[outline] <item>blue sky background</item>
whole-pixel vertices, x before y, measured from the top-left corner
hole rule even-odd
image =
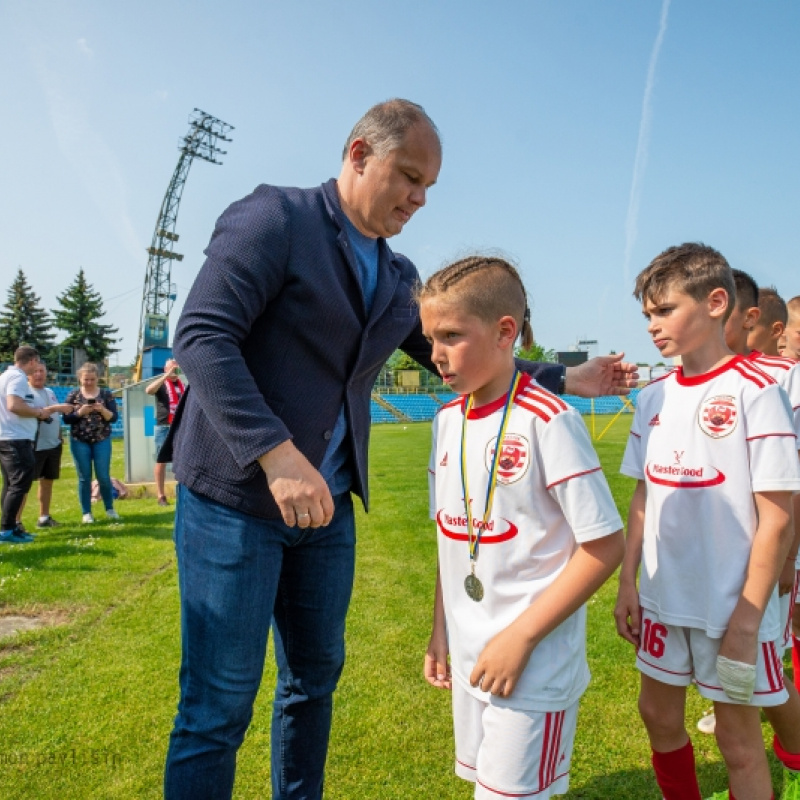
[[[413,259],[423,275],[472,250],[500,249],[518,262],[532,298],[534,331],[545,348],[566,349],[580,338],[599,339],[600,351],[623,350],[635,361],[658,361],[631,290],[633,278],[661,249],[688,240],[701,240],[720,249],[732,263],[790,298],[800,292],[800,4],[791,0],[654,0],[356,3],[256,0],[112,3],[95,0],[13,0],[0,4],[0,145],[0,303],[20,266],[49,309],[82,265],[123,338],[118,363],[129,363],[135,354],[148,247],[191,110],[196,106],[236,126],[223,167],[194,161],[176,224],[184,260],[172,269],[178,292],[172,325],[202,260],[215,220],[227,205],[262,183],[311,186],[338,174],[342,144],[355,120],[373,103],[397,95],[420,102],[438,124],[444,140],[444,167],[427,203],[391,246]]]

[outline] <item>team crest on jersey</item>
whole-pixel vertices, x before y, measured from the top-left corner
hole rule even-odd
[[[698,425],[704,433],[712,438],[722,438],[732,433],[736,426],[738,419],[735,398],[729,395],[721,395],[706,400],[699,409],[698,416]]]
[[[507,433],[504,437],[501,451],[499,456],[497,476],[500,483],[509,484],[516,482],[524,475],[527,470],[530,458],[530,446],[526,438],[517,434]],[[491,471],[492,463],[494,457],[496,437],[487,444],[485,456],[485,460],[487,471]]]

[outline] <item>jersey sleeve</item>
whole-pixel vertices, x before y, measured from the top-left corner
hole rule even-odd
[[[547,423],[540,437],[540,446],[543,470],[547,489],[559,504],[578,543],[594,540],[614,533],[622,528],[622,522],[583,421],[577,412],[571,409],[557,415]]]
[[[643,481],[645,477],[644,468],[644,443],[642,439],[642,429],[641,422],[644,415],[641,405],[637,405],[620,469],[621,474]]]
[[[784,384],[784,388],[787,394],[789,401],[791,407],[795,433],[798,438],[798,444],[800,447],[800,363],[790,369]]]
[[[748,448],[753,492],[780,491],[800,491],[800,461],[797,456],[797,443],[791,406],[787,393],[775,383],[758,391],[748,404],[746,411]]]
[[[435,417],[432,426],[432,442],[429,460],[428,471],[429,501],[429,515],[431,519],[436,519],[436,458],[438,421],[438,417]]]
[[[30,394],[29,384],[25,375],[21,374],[11,378],[6,387],[6,396],[17,396],[23,399]]]

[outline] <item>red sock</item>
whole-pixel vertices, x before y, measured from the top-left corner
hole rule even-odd
[[[792,635],[793,646],[792,647],[792,655],[793,677],[795,686],[800,692],[800,639],[796,636]]]
[[[800,772],[800,754],[789,753],[788,751],[784,750],[776,734],[773,739],[773,749],[777,757],[786,768],[796,772]]]
[[[694,754],[692,744],[690,740],[684,747],[667,753],[652,751],[652,762],[658,784],[665,800],[702,800],[696,776]]]

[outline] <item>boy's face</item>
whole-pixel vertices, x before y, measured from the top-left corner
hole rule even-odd
[[[800,361],[800,314],[794,314],[790,313],[783,335],[784,345],[783,356],[790,358],[796,361]]]
[[[778,340],[783,333],[784,327],[782,322],[776,321],[770,326],[759,320],[748,334],[747,341],[748,349],[758,351],[767,355],[778,355]]]
[[[420,316],[424,334],[432,346],[432,359],[446,385],[459,394],[473,394],[475,404],[479,405],[501,397],[507,389],[510,378],[509,370],[513,371],[513,344],[516,339],[516,324],[512,317],[503,317],[496,323],[489,323],[460,309],[455,301],[447,301],[440,297],[425,299],[420,305]]]
[[[678,289],[669,288],[657,302],[647,298],[643,305],[643,313],[648,321],[648,330],[656,347],[665,358],[688,355],[698,351],[710,342],[716,342],[721,333],[721,321],[727,307],[727,293],[721,289],[714,290],[705,301],[698,301]]]
[[[724,331],[726,344],[734,353],[745,354],[749,353],[748,337],[760,316],[760,309],[756,307],[747,307],[741,308],[736,304],[726,322]]]

